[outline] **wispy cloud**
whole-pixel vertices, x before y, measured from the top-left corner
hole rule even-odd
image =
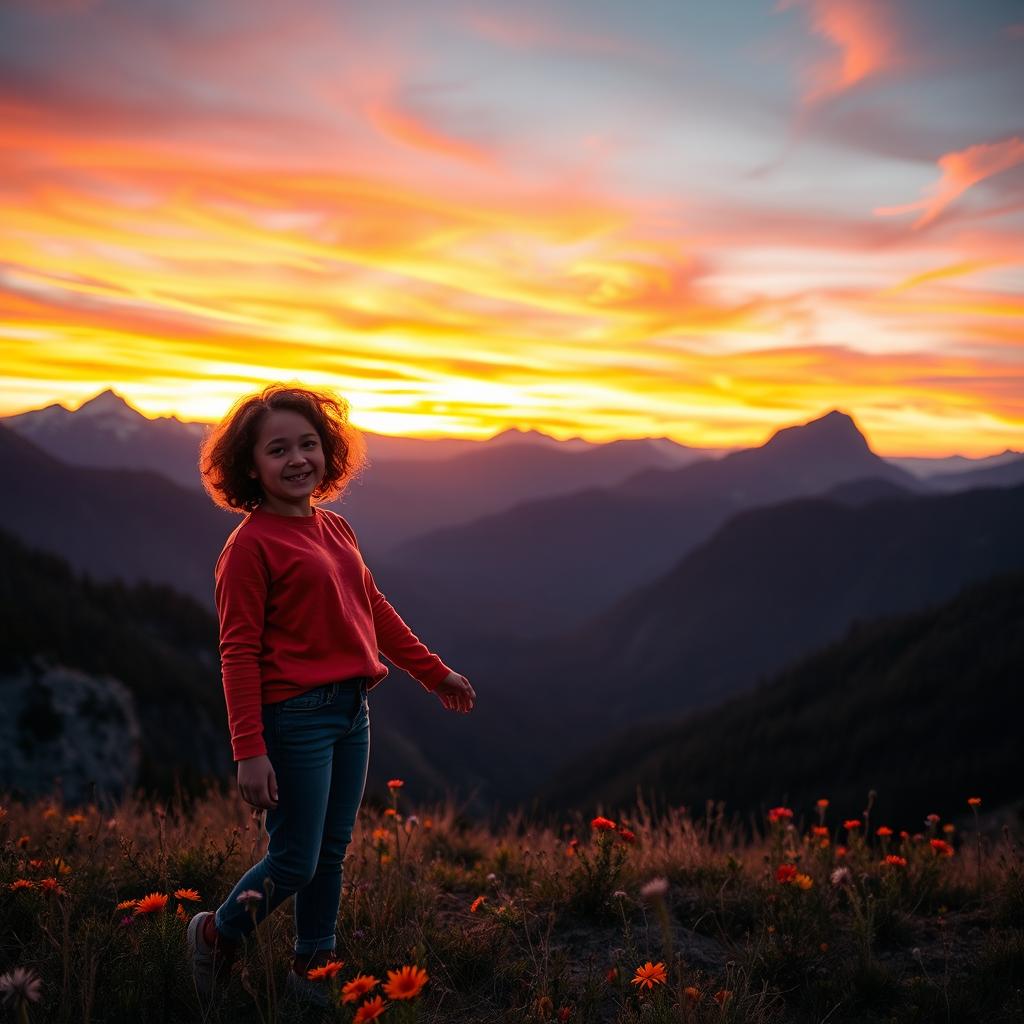
[[[945,208],[973,186],[1024,162],[1024,141],[1017,136],[994,143],[978,144],[957,152],[948,153],[939,158],[938,165],[941,175],[938,181],[927,187],[923,199],[907,204],[875,208],[874,213],[879,216],[895,216],[919,210],[923,211],[912,227],[918,229],[934,221]]]

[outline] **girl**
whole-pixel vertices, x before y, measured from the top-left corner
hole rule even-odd
[[[369,753],[368,692],[389,674],[377,652],[411,674],[450,711],[471,711],[477,695],[467,678],[451,670],[416,637],[377,588],[346,519],[319,505],[337,497],[366,463],[363,439],[348,423],[348,402],[326,391],[276,383],[240,400],[203,442],[198,463],[204,487],[218,506],[247,514],[227,539],[214,570],[222,675],[239,792],[254,809],[267,809],[268,853],[242,876],[217,912],[202,911],[191,920],[187,933],[197,991],[209,997],[215,980],[225,981],[241,940],[285,899],[294,894],[295,947],[289,987],[322,1004],[327,995],[305,973],[332,957],[341,890],[342,864],[364,791]]]

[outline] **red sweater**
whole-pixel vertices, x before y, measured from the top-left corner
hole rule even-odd
[[[315,506],[310,517],[284,516],[257,508],[228,537],[215,569],[215,594],[220,626],[220,657],[234,760],[265,754],[261,705],[278,702],[320,685],[357,676],[371,676],[368,689],[378,685],[390,672],[379,659],[380,652],[432,692],[451,670],[416,637],[379,590],[361,556],[355,535],[343,516]]]

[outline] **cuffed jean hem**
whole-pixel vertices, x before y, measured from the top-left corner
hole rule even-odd
[[[336,945],[336,935],[333,934],[328,937],[317,940],[301,940],[296,939],[294,950],[295,955],[300,955],[304,956],[313,954],[321,951],[334,952]]]

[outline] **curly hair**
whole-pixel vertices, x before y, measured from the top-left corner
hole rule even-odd
[[[361,433],[349,421],[349,402],[327,389],[314,389],[297,384],[273,383],[258,393],[240,398],[225,417],[204,438],[200,446],[198,464],[202,484],[216,505],[231,511],[248,512],[259,506],[264,500],[263,487],[249,472],[255,468],[253,452],[263,420],[270,410],[289,410],[304,416],[319,434],[325,458],[325,475],[311,495],[312,501],[325,502],[338,498],[368,463],[365,441]]]

